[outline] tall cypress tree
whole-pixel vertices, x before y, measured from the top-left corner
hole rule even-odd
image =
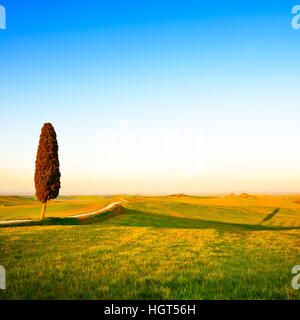
[[[44,219],[45,215],[47,201],[57,198],[59,193],[60,185],[60,175],[58,153],[58,145],[56,137],[56,133],[51,123],[45,123],[42,128],[37,153],[35,165],[35,174],[34,178],[35,182],[36,194],[37,199],[42,203],[41,219]]]

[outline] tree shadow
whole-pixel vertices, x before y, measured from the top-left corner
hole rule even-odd
[[[280,210],[280,208],[276,208],[273,212],[265,217],[261,222],[261,224],[264,222],[271,220]]]
[[[288,227],[282,226],[267,226],[259,224],[248,224],[232,223],[209,220],[179,217],[169,216],[160,214],[156,214],[148,212],[129,209],[119,206],[113,210],[88,217],[78,218],[47,218],[41,222],[37,220],[19,224],[0,225],[0,228],[15,227],[44,226],[73,225],[84,225],[97,224],[104,227],[109,226],[143,227],[165,228],[188,229],[215,229],[221,232],[227,232],[238,233],[246,231],[275,231],[300,229],[300,226],[292,226]],[[279,210],[268,215],[272,217],[266,220],[267,216],[264,220],[264,222],[272,218]],[[105,221],[105,225],[101,223]]]
[[[147,212],[127,209],[123,207],[123,214],[114,222],[114,218],[108,222],[110,224],[126,226],[152,227],[163,228],[171,228],[194,229],[214,229],[225,232],[236,232],[234,233],[245,231],[274,231],[289,230],[300,229],[300,227],[270,226],[265,226],[258,224],[247,224],[231,223],[209,220],[198,219],[168,216],[159,214],[155,214]]]

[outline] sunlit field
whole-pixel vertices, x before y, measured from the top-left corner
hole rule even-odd
[[[66,217],[70,215],[74,215],[93,211],[101,209],[111,202],[111,199],[106,197],[92,196],[69,196],[65,197],[60,197],[55,200],[49,201],[47,205],[47,215],[53,217]],[[25,219],[30,218],[35,219],[40,217],[41,208],[41,204],[37,201],[35,197],[5,196],[0,196],[0,221],[6,220]]]
[[[300,204],[296,202],[300,196],[266,196],[245,194],[241,196],[199,197],[179,195],[164,197],[119,196],[111,197],[63,197],[49,204],[45,222],[37,225],[0,226],[0,264],[5,266],[7,274],[7,289],[0,291],[0,299],[300,299],[300,290],[294,290],[291,285],[292,277],[291,270],[293,266],[300,264]],[[30,197],[0,197],[0,220],[33,217],[38,217],[40,210],[40,204]],[[96,210],[121,198],[126,200],[116,210],[84,219],[66,219],[68,215]]]

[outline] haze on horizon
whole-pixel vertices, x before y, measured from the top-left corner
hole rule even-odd
[[[236,1],[211,1],[203,5],[197,1],[132,1],[88,1],[67,2],[63,5],[57,0],[46,0],[39,4],[32,0],[23,3],[11,0],[0,2],[7,10],[7,30],[0,30],[0,94],[0,193],[34,193],[34,165],[40,131],[44,122],[52,122],[57,133],[62,177],[61,194],[117,194],[226,193],[231,192],[272,193],[283,192],[300,193],[300,101],[297,96],[300,85],[300,32],[291,28],[291,9],[295,3],[291,1],[257,1],[236,5]]]

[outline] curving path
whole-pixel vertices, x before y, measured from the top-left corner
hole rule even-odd
[[[69,218],[74,218],[83,217],[91,215],[105,212],[111,209],[113,209],[118,206],[118,205],[122,203],[119,201],[120,202],[115,202],[110,204],[104,208],[103,208],[99,210],[83,214],[75,215],[67,217]]]
[[[25,220],[14,220],[0,221],[0,224],[8,224],[21,223],[33,221],[32,219],[29,219]]]
[[[115,202],[114,202],[99,210],[87,213],[76,215],[74,215],[66,217],[67,218],[78,218],[96,214],[103,213],[112,209],[113,209],[121,204],[123,200],[124,201],[126,201],[127,200],[120,199],[121,201]],[[14,220],[0,221],[0,224],[15,224],[28,222],[35,221],[34,219],[26,219],[22,220]]]

